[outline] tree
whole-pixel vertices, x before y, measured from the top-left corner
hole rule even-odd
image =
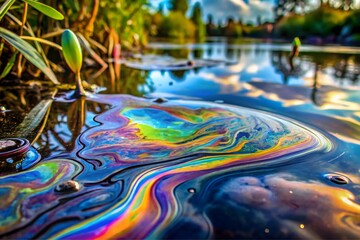
[[[176,11],[180,12],[184,15],[185,15],[188,9],[188,0],[171,0],[171,4],[170,9],[172,11]]]
[[[212,15],[208,15],[208,20],[206,26],[206,35],[209,36],[214,36],[218,35],[218,30],[213,21],[213,17]]]
[[[176,12],[171,12],[165,17],[160,26],[158,36],[161,37],[165,37],[176,38],[182,40],[186,39],[187,38],[194,38],[196,28],[192,22],[182,14],[180,12],[174,11]]]
[[[198,1],[194,6],[192,10],[191,18],[190,18],[196,27],[196,31],[195,35],[198,40],[200,40],[204,39],[205,35],[205,25],[202,19],[202,8],[200,3]]]
[[[274,9],[275,20],[278,21],[283,17],[289,14],[290,13],[304,12],[305,7],[308,1],[306,0],[278,0],[278,2]]]

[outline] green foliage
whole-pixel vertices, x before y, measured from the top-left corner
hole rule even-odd
[[[59,84],[58,80],[53,72],[45,63],[36,49],[31,45],[22,39],[17,35],[1,27],[0,28],[0,36],[4,39],[15,48],[24,55],[25,58],[37,67],[55,84]]]
[[[288,16],[289,14],[300,13],[300,12],[303,13],[305,5],[308,4],[308,0],[279,0],[277,3],[277,4],[274,9],[275,20],[278,21],[284,17],[284,16]]]
[[[347,16],[349,16],[349,12],[344,11],[335,9],[328,7],[321,7],[305,15],[304,29],[303,30],[305,35],[311,35],[325,37],[331,35],[337,35],[340,31],[343,24]]]
[[[59,12],[53,8],[49,6],[39,2],[31,0],[22,0],[27,3],[31,6],[36,9],[40,12],[47,16],[52,18],[56,20],[63,20],[64,18],[64,16]]]
[[[168,16],[165,17],[159,30],[159,36],[163,37],[167,37],[181,39],[183,40],[187,38],[194,38],[195,36],[196,27],[194,25],[191,20],[187,19],[181,12],[170,12]]]
[[[15,62],[18,52],[15,52],[12,56],[2,72],[0,76],[0,80],[1,79],[7,76],[11,70],[15,63]]]
[[[106,40],[101,37],[106,37],[109,32],[107,34],[102,31],[105,29],[113,29],[121,40],[123,46],[127,47],[136,46],[146,43],[146,30],[144,27],[144,21],[145,11],[143,7],[147,4],[147,0],[104,0],[100,2],[100,10],[95,23],[95,30],[100,34],[97,34],[103,43]]]
[[[55,75],[49,66],[48,60],[44,56],[43,51],[38,43],[36,43],[37,50],[31,45],[25,41],[19,36],[12,32],[4,28],[0,28],[0,36],[10,44],[14,48],[21,53],[18,59],[17,69],[18,71],[18,77],[20,77],[22,72],[22,65],[21,67],[22,55],[29,61],[42,71],[54,84],[59,84],[59,83]],[[37,38],[35,37],[30,25],[26,26],[27,16],[27,6],[29,5],[44,14],[52,18],[60,20],[64,18],[62,14],[48,5],[36,1],[30,0],[22,0],[25,2],[22,14],[22,21],[16,19],[20,27],[20,35],[23,35],[23,30],[25,26],[32,39],[36,41]],[[17,1],[13,0],[8,0],[0,7],[0,21],[3,21],[3,18],[8,12],[12,6]],[[6,65],[0,77],[0,79],[6,76],[16,64],[15,65],[16,58],[16,54],[13,54],[9,61]],[[43,40],[46,42],[51,43],[50,41]],[[14,52],[12,50],[6,52]],[[41,55],[43,54],[43,58]]]
[[[292,44],[293,46],[300,47],[301,46],[301,42],[299,38],[297,37],[295,37]]]
[[[6,2],[1,6],[0,11],[0,22],[2,19],[8,11],[15,1],[16,0],[6,0]]]
[[[185,15],[188,9],[188,0],[171,0],[171,3],[170,10],[174,11],[179,12],[183,15]]]
[[[358,11],[354,11],[345,19],[344,24],[345,26],[349,26],[351,28],[351,32],[354,33],[360,33],[360,10],[356,10]]]
[[[283,18],[278,22],[276,31],[276,35],[282,37],[292,38],[295,36],[309,37],[312,36],[325,37],[339,34],[344,23],[346,19],[350,13],[345,11],[331,8],[327,6],[324,6],[315,10],[311,11],[304,15],[290,15]]]
[[[82,64],[82,52],[80,44],[75,34],[70,30],[65,30],[62,34],[62,38],[61,42],[62,46],[62,51],[66,62],[70,68],[75,74],[80,72]]]
[[[291,38],[298,35],[303,37],[304,31],[305,17],[301,15],[291,15],[283,18],[278,22],[277,27],[275,32],[277,36]]]
[[[198,1],[194,6],[192,10],[191,18],[190,18],[193,23],[196,27],[196,34],[195,32],[196,39],[201,41],[202,40],[205,38],[206,32],[205,25],[202,19],[202,8],[200,3]]]

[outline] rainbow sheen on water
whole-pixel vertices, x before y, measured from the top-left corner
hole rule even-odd
[[[328,228],[326,233],[335,236],[358,237],[357,225],[360,207],[355,201],[355,196],[348,190],[324,183],[325,177],[310,181],[283,172],[285,167],[318,164],[314,159],[324,156],[328,159],[338,158],[337,142],[318,131],[293,120],[246,108],[204,102],[172,100],[158,104],[151,100],[121,95],[97,95],[87,103],[111,105],[109,109],[94,115],[91,123],[75,140],[73,149],[42,160],[38,165],[26,171],[1,177],[0,185],[1,207],[1,237],[10,238],[101,239],[118,238],[183,238],[196,230],[194,237],[204,238],[221,237],[245,238],[247,229],[252,229],[251,237],[316,237],[329,235],[316,235],[321,229]],[[71,179],[82,185],[78,192],[59,193],[55,190],[58,185]],[[83,99],[70,104],[81,115],[86,105]],[[78,121],[85,125],[86,116],[82,116]],[[318,221],[319,214],[325,216],[327,220]],[[329,229],[329,224],[338,228]]]

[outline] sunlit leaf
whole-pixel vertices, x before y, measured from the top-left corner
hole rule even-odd
[[[63,53],[65,60],[70,68],[74,73],[79,73],[82,65],[82,52],[80,44],[76,35],[70,30],[65,30],[62,35],[62,43]]]
[[[64,18],[64,16],[59,12],[53,8],[47,5],[36,1],[30,0],[22,0],[25,2],[32,6],[32,7],[36,9],[45,15],[57,20],[63,20]]]
[[[25,41],[15,34],[1,27],[0,28],[0,37],[4,38],[7,42],[17,49],[18,51],[22,53],[25,58],[37,67],[55,84],[59,84],[59,83],[55,75],[51,69],[46,65],[41,57],[34,47]]]
[[[9,9],[15,1],[16,0],[7,0],[0,8],[0,22],[1,20],[5,15]]]
[[[293,44],[293,46],[301,47],[299,46],[301,46],[301,42],[299,38],[297,37],[295,37],[292,44]]]
[[[15,53],[14,53],[12,57],[11,57],[9,61],[2,72],[0,76],[0,79],[4,78],[11,70],[15,62],[16,58],[18,52],[17,52]]]
[[[25,118],[20,125],[18,125],[14,131],[14,136],[16,137],[20,137],[25,138],[33,142],[36,140],[41,133],[46,123],[49,112],[50,109],[53,101],[52,99],[46,99],[48,100],[43,100],[34,107],[28,114]]]
[[[45,39],[35,37],[25,36],[21,36],[22,39],[38,42],[48,45],[57,49],[61,51],[62,51],[62,47],[55,43],[47,40]]]

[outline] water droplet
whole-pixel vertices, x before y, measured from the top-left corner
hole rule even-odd
[[[195,193],[197,191],[193,188],[189,188],[188,191],[190,193]]]
[[[75,192],[80,190],[80,184],[77,182],[73,180],[68,180],[70,181],[63,182],[56,186],[55,191],[61,193],[68,193]]]
[[[168,101],[167,99],[163,98],[158,98],[156,99],[152,102],[160,103],[164,103]]]

